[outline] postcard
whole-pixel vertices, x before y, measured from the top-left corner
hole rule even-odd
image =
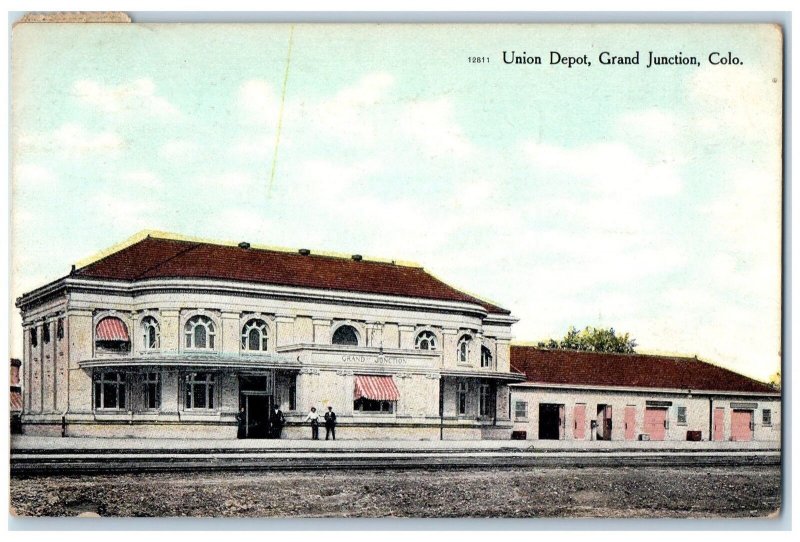
[[[15,516],[189,517],[776,518],[781,510],[781,369],[783,28],[770,24],[179,24],[42,22],[32,19],[13,28],[11,64],[11,514]]]

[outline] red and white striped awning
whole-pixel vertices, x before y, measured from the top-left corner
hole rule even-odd
[[[391,376],[368,376],[362,375],[355,377],[355,382],[354,399],[364,398],[373,400],[388,401],[395,401],[399,399],[399,392]]]
[[[129,338],[127,328],[123,322],[118,318],[112,317],[103,318],[97,325],[96,330],[96,340],[103,341],[129,341]]]

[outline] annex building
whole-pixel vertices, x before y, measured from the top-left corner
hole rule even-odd
[[[264,438],[272,407],[277,404],[287,418],[283,438],[310,438],[303,421],[312,405],[321,411],[332,405],[338,416],[338,437],[349,439],[459,440],[523,438],[533,440],[780,440],[780,394],[764,384],[696,359],[554,351],[511,345],[513,318],[510,311],[449,286],[419,266],[316,254],[304,249],[295,252],[146,235],[17,299],[23,320],[24,350],[21,375],[23,432],[44,435],[201,438],[236,438],[242,411],[247,438]]]

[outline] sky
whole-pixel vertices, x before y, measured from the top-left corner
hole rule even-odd
[[[12,298],[67,274],[70,266],[145,229],[220,240],[415,261],[448,283],[508,308],[520,320],[512,330],[520,343],[563,336],[569,326],[603,326],[632,334],[642,352],[694,355],[762,380],[780,368],[781,118],[781,34],[773,26],[343,25],[71,25],[17,25],[12,38]],[[696,56],[701,65],[646,68],[648,54]],[[600,51],[630,56],[639,50],[641,65],[599,65]],[[503,50],[542,56],[542,65],[505,65]],[[592,66],[549,65],[550,51],[589,58]],[[742,64],[712,66],[707,59],[712,51],[732,52]],[[21,357],[21,321],[13,309],[11,355]],[[489,62],[469,63],[469,56],[488,57]]]

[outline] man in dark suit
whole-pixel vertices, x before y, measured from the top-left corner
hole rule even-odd
[[[272,434],[269,436],[274,439],[280,439],[281,437],[282,429],[285,424],[285,418],[282,412],[276,403],[273,407],[273,412],[271,418],[271,426]]]
[[[333,411],[331,406],[329,406],[327,411],[324,416],[326,431],[326,440],[328,440],[330,435],[334,439],[332,440],[336,440],[335,433],[336,419],[336,415]]]

